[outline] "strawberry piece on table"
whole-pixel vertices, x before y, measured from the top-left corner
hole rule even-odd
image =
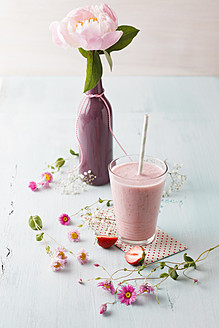
[[[116,237],[105,235],[100,235],[95,238],[97,238],[97,242],[99,245],[100,246],[104,248],[109,248],[113,245],[115,244],[118,239],[118,237]]]
[[[125,253],[125,258],[127,262],[128,263],[135,266],[140,265],[142,264],[145,258],[145,252],[142,246],[135,246],[130,249],[130,250]]]

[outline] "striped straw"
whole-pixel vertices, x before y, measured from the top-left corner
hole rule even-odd
[[[147,135],[148,121],[149,115],[147,114],[144,115],[143,131],[142,136],[141,147],[139,161],[138,171],[138,175],[141,175],[143,167],[143,163],[145,150],[146,136]]]

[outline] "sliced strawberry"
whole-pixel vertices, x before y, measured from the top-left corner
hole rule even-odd
[[[116,237],[105,235],[100,235],[96,237],[97,239],[97,241],[99,245],[100,246],[104,248],[109,248],[113,245],[115,244],[118,239],[118,237]]]
[[[125,258],[128,263],[132,265],[141,265],[143,262],[145,258],[145,252],[142,246],[135,246],[130,249],[130,250],[125,253]]]

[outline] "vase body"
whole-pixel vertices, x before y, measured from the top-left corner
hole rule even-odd
[[[107,104],[110,112],[110,119],[109,117],[108,110],[102,99],[98,97],[87,98],[81,111],[78,121],[78,138],[82,149],[83,155],[79,151],[79,160],[82,161],[80,168],[80,173],[82,174],[90,169],[96,177],[91,184],[96,185],[103,185],[109,183],[108,165],[112,159],[112,135],[109,129],[109,118],[112,123],[112,109],[109,102],[103,94],[103,97]],[[86,93],[86,95],[94,95],[103,93],[102,81],[100,80],[97,85]]]

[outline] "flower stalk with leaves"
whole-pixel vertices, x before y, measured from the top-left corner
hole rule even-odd
[[[95,178],[95,177],[89,169],[88,172],[84,172],[84,174],[79,174],[74,172],[74,170],[70,172],[69,172],[66,180],[62,178],[60,180],[57,184],[59,187],[63,188],[63,193],[67,194],[71,193],[75,194],[80,193],[80,192],[85,190],[87,185],[92,183]],[[47,171],[49,168],[50,172],[44,172],[40,181],[37,182],[33,181],[29,182],[29,186],[28,186],[32,191],[36,191],[42,188],[49,187],[51,182],[53,182],[53,178],[54,174],[58,173],[60,170],[70,158],[65,159],[61,157],[59,157],[52,165],[48,164]],[[75,157],[79,157],[79,153],[76,153],[74,150],[70,149],[70,154]]]
[[[34,216],[30,216],[29,219],[28,223],[31,229],[39,232],[35,237],[37,242],[38,241],[43,241],[45,246],[46,253],[51,257],[52,261],[51,267],[53,271],[57,271],[62,270],[67,263],[67,258],[66,253],[68,253],[72,255],[76,258],[78,259],[79,263],[84,264],[88,262],[88,258],[89,256],[86,250],[82,249],[78,250],[77,254],[73,253],[72,251],[68,249],[63,246],[58,242],[50,235],[45,231],[41,230],[43,229],[43,224],[41,218],[37,215]],[[58,249],[57,247],[53,253],[45,238],[45,234],[49,238],[56,244],[58,245]],[[71,231],[71,236],[73,233],[77,234],[76,238],[77,238],[76,242],[80,240],[80,235],[77,230],[76,228],[75,230]],[[68,238],[70,239],[69,235],[68,233]]]
[[[97,285],[97,287],[101,287],[105,290],[110,291],[114,295],[114,301],[104,303],[100,308],[100,314],[101,314],[107,311],[107,305],[112,305],[118,302],[129,305],[135,302],[138,297],[144,294],[153,294],[156,290],[156,299],[159,304],[158,292],[161,284],[165,282],[169,278],[176,280],[178,279],[180,275],[187,279],[191,280],[195,283],[197,283],[199,279],[194,278],[187,274],[187,271],[192,268],[196,270],[198,263],[206,259],[212,251],[219,247],[219,244],[206,250],[199,255],[195,260],[184,252],[184,257],[182,262],[163,261],[154,266],[154,262],[146,265],[144,264],[134,269],[129,269],[125,268],[119,269],[110,274],[106,268],[96,263],[94,266],[100,268],[105,272],[107,276],[101,277],[99,276],[92,279],[83,280],[83,283],[92,281],[93,280],[102,280]],[[158,276],[154,276],[154,273],[160,270],[166,270],[166,272],[160,273]],[[146,270],[152,266],[154,267],[147,274]],[[150,283],[149,280],[158,281],[157,283]]]

